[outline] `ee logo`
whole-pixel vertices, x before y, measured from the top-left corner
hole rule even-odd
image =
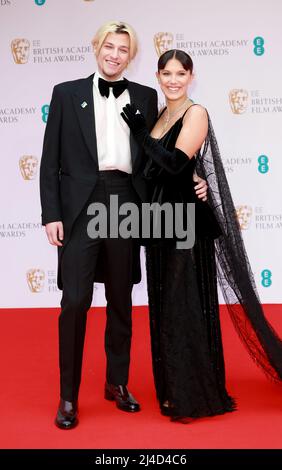
[[[264,269],[261,273],[261,283],[263,287],[270,287],[272,283],[272,272],[270,270],[266,269]]]
[[[41,109],[42,113],[42,119],[44,123],[46,123],[48,118],[49,111],[49,107],[51,106],[48,105],[43,105]]]
[[[265,155],[260,155],[258,158],[258,171],[263,174],[267,173],[269,170],[269,158]]]
[[[263,55],[265,51],[264,46],[264,40],[262,37],[258,36],[254,38],[253,43],[254,47],[253,51],[255,55],[259,56]]]

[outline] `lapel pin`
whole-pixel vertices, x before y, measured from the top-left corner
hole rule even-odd
[[[84,108],[87,106],[87,103],[88,102],[84,101],[81,103],[81,107]]]

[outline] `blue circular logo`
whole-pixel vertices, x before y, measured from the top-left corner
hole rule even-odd
[[[255,37],[253,41],[254,47],[253,51],[255,55],[259,56],[263,55],[265,51],[264,46],[264,40],[262,37],[258,36],[256,37]]]
[[[46,0],[35,0],[35,4],[39,6],[40,6],[44,5]]]
[[[272,278],[271,280],[272,274],[272,272],[268,269],[264,269],[261,273],[261,283],[263,287],[270,287],[272,283]]]
[[[44,123],[46,123],[48,118],[49,111],[49,107],[51,107],[47,104],[43,105],[41,109],[42,113],[42,119]]]
[[[258,171],[263,174],[267,173],[269,170],[269,160],[267,156],[265,155],[260,155],[258,158]]]

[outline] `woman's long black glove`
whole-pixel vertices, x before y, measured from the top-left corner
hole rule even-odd
[[[168,151],[159,143],[157,139],[152,138],[149,134],[144,116],[139,112],[134,104],[127,104],[123,109],[121,116],[128,125],[138,143],[143,147],[146,154],[154,160],[157,164],[168,172],[175,175],[181,172],[185,166],[189,164],[190,160],[188,156],[182,150],[175,148],[172,152]]]

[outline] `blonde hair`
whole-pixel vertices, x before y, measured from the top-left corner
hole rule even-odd
[[[109,33],[128,34],[130,39],[130,46],[129,53],[130,61],[133,60],[136,55],[138,48],[138,42],[136,33],[132,27],[128,24],[124,22],[118,21],[112,21],[106,23],[100,27],[93,38],[92,43],[96,56],[99,54],[101,48],[104,41],[106,37]]]

